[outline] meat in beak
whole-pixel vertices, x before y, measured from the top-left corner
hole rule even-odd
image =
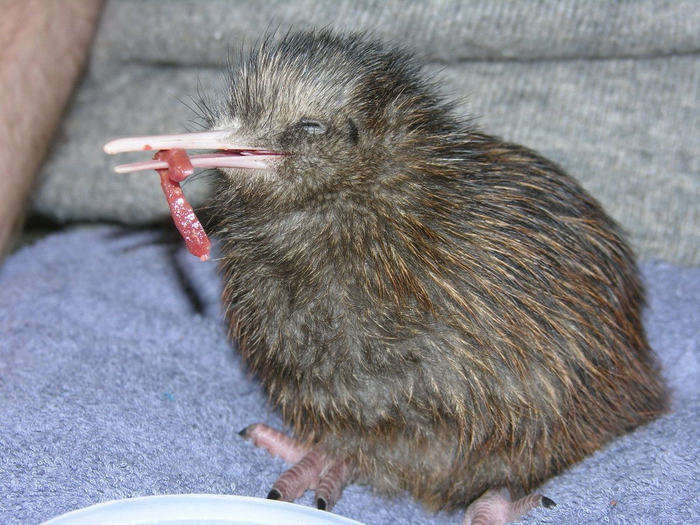
[[[210,150],[215,150],[215,153],[189,155],[193,168],[241,168],[265,170],[271,169],[270,160],[284,153],[271,151],[231,141],[232,132],[227,130],[191,133],[121,138],[110,142],[104,146],[104,151],[109,154],[139,151],[179,149]],[[125,173],[137,171],[167,169],[166,162],[159,160],[151,160],[142,162],[120,165],[115,167],[116,173]]]
[[[153,160],[117,166],[114,171],[121,173],[153,169],[159,173],[163,190],[176,226],[182,235],[190,252],[204,261],[209,259],[211,243],[205,231],[183,193],[179,183],[194,172],[194,168],[243,168],[263,170],[271,169],[271,159],[283,154],[232,141],[233,131],[227,130],[193,133],[123,138],[112,141],[104,146],[104,151],[109,154],[138,151],[157,150]],[[188,155],[186,149],[203,150],[214,150],[214,153]]]

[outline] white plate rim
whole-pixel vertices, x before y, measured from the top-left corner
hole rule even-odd
[[[107,501],[69,512],[46,521],[41,525],[121,525],[157,523],[167,520],[176,522],[188,520],[194,523],[215,520],[219,523],[229,522],[233,525],[240,522],[267,525],[279,524],[330,525],[362,525],[361,523],[339,515],[296,504],[246,496],[211,494],[174,494],[166,495],[145,496]],[[235,520],[231,518],[235,512]]]

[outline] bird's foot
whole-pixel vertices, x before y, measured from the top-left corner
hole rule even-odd
[[[303,446],[292,438],[264,424],[254,424],[241,431],[241,435],[258,446],[294,465],[282,474],[274,484],[267,498],[285,501],[293,501],[302,496],[306,490],[315,490],[315,501],[317,508],[329,511],[340,498],[344,487],[351,481],[353,474],[351,467],[347,463],[334,461],[326,457],[318,446],[310,447]]]
[[[463,525],[500,525],[514,521],[540,505],[549,508],[556,505],[552,500],[539,494],[528,495],[515,501],[511,501],[510,490],[503,488],[489,490],[476,500],[467,508],[464,518]]]

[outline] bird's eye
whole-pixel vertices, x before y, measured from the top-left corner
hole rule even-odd
[[[309,119],[303,119],[299,122],[299,126],[307,133],[313,135],[322,134],[326,132],[326,126],[323,124],[321,122]]]

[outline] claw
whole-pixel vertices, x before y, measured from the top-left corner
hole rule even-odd
[[[313,449],[300,461],[281,475],[274,484],[272,490],[277,491],[281,494],[280,499],[284,501],[294,501],[303,495],[306,490],[315,488],[319,483],[324,466],[318,450]]]
[[[352,470],[346,462],[333,464],[321,478],[316,491],[315,498],[317,509],[330,511],[335,504],[340,499],[344,487],[348,484],[352,477]]]
[[[302,496],[305,491],[316,489],[315,500],[317,508],[324,510],[330,510],[340,498],[344,487],[350,482],[353,476],[353,469],[346,462],[334,462],[325,458],[322,449],[318,447],[309,448],[301,445],[290,437],[264,424],[253,424],[238,432],[241,436],[252,441],[255,445],[263,448],[289,462],[295,464],[277,479],[267,497],[269,499],[292,501]]]
[[[550,498],[537,494],[528,495],[513,502],[510,496],[510,492],[505,488],[500,490],[494,489],[488,491],[476,500],[468,507],[464,518],[463,525],[502,525],[516,520],[531,510],[541,505],[547,508],[550,508],[557,505]]]
[[[551,508],[556,507],[556,503],[552,500],[546,496],[542,496],[541,499],[541,505],[546,508]]]

